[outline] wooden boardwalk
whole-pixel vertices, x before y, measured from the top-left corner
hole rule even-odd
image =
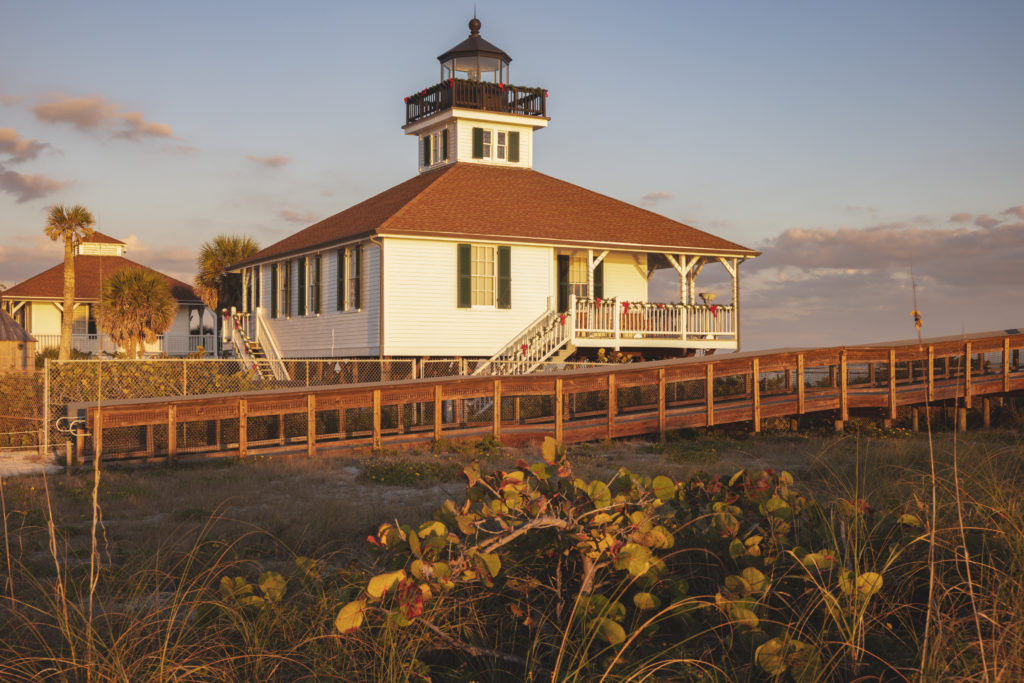
[[[853,411],[896,420],[899,407],[953,401],[969,410],[977,400],[1024,390],[1024,368],[1021,364],[1024,333],[1015,329],[979,334],[859,346],[750,352],[520,376],[464,377],[109,402],[76,405],[68,408],[85,417],[85,431],[79,433],[75,450],[79,463],[101,454],[106,459],[178,459],[302,450],[312,455],[317,449],[423,447],[437,440],[479,439],[490,436],[509,446],[542,439],[545,435],[570,443],[643,435],[663,436],[670,430],[745,423],[758,432],[764,419],[826,413],[845,421]]]

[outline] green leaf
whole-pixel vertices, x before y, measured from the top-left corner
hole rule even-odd
[[[596,508],[603,508],[611,505],[611,494],[606,484],[596,479],[590,483],[587,488],[587,493],[593,501]]]
[[[912,514],[906,513],[901,515],[900,515],[897,521],[901,524],[911,526],[918,528],[922,528],[923,524],[920,519],[920,518]]]
[[[774,516],[788,521],[792,519],[792,510],[787,502],[775,494],[774,496],[760,506],[762,513],[765,517]]]
[[[446,536],[448,532],[444,524],[438,521],[430,521],[422,524],[419,528],[418,533],[419,537],[424,539],[431,535]]]
[[[374,599],[379,599],[393,586],[405,578],[407,573],[403,569],[375,576],[369,580],[366,591],[369,596]]]
[[[768,578],[760,571],[753,567],[748,567],[742,570],[741,575],[748,585],[752,593],[760,593],[767,589],[769,582]]]
[[[633,576],[640,576],[646,573],[651,565],[651,553],[647,548],[635,543],[626,543],[619,551],[614,564],[615,568],[620,570],[625,569]]]
[[[560,449],[557,440],[549,436],[545,436],[541,451],[542,451],[542,456],[545,462],[550,465],[555,465],[557,461]]]
[[[464,468],[463,473],[467,480],[467,486],[472,487],[479,481],[481,480],[481,476],[479,464],[474,463]]]
[[[734,623],[752,628],[757,628],[759,624],[759,619],[755,613],[747,607],[739,603],[733,603],[728,606],[728,611],[729,617]]]
[[[270,571],[262,574],[259,578],[259,586],[264,596],[272,603],[278,602],[283,598],[286,588],[286,581],[280,573]]]
[[[636,608],[642,610],[656,610],[660,608],[660,599],[656,596],[647,592],[643,592],[633,595],[633,601]]]
[[[340,633],[347,633],[355,630],[359,628],[363,621],[363,613],[366,607],[366,602],[362,600],[358,600],[348,603],[339,610],[335,620],[335,629]]]
[[[308,557],[303,556],[295,559],[295,564],[303,573],[308,578],[318,580],[321,578],[320,570],[316,561]]]
[[[550,470],[547,464],[540,462],[542,463],[535,463],[530,466],[531,471],[539,480],[544,481],[548,480],[551,476]]]
[[[781,639],[776,637],[764,643],[755,650],[755,660],[758,666],[769,675],[775,676],[779,676],[785,673],[787,668],[783,655],[783,644]]]
[[[612,645],[618,645],[626,640],[626,634],[623,628],[617,623],[609,618],[601,617],[597,617],[590,622],[589,627],[597,632],[598,636],[610,643]]]
[[[741,470],[732,475],[728,483],[730,487],[734,486],[739,479],[746,474],[745,470]]]
[[[732,593],[745,597],[752,592],[751,586],[749,584],[742,576],[734,575],[730,575],[725,578],[725,587]]]
[[[477,553],[476,557],[482,561],[491,577],[496,577],[500,570],[501,564],[500,559],[496,554],[488,553]]]
[[[856,578],[855,587],[857,591],[864,599],[868,598],[876,593],[881,589],[883,582],[882,576],[874,572],[866,572],[861,574]]]
[[[652,480],[652,490],[659,500],[670,500],[675,497],[676,489],[676,485],[668,476],[658,475]]]

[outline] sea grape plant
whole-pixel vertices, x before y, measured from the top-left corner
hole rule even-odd
[[[864,635],[886,571],[913,540],[916,531],[907,519],[888,516],[878,525],[864,502],[823,507],[799,493],[787,472],[739,472],[728,479],[698,475],[686,481],[638,475],[623,469],[608,482],[576,478],[563,448],[550,439],[544,443],[542,463],[517,462],[514,470],[483,475],[477,463],[464,468],[468,498],[460,505],[448,499],[430,521],[417,525],[386,522],[368,540],[379,552],[378,571],[336,613],[334,627],[342,634],[383,625],[408,627],[418,623],[441,636],[449,647],[473,654],[502,655],[496,633],[505,633],[503,640],[532,643],[529,666],[556,674],[587,677],[597,671],[641,666],[660,657],[692,675],[692,662],[738,655],[767,674],[801,680],[818,679],[826,669],[863,667]],[[489,604],[479,612],[495,618],[487,628],[471,630],[457,618],[460,603]]]

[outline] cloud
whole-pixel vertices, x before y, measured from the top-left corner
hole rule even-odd
[[[949,222],[959,223],[966,222],[970,221],[974,214],[968,213],[956,213],[949,217]]]
[[[1001,222],[1000,219],[985,214],[981,214],[975,219],[974,224],[983,228],[990,228],[996,226]]]
[[[1020,219],[1024,219],[1024,204],[1012,207],[1011,207],[1002,212],[1001,215],[1007,215],[1014,216]]]
[[[267,167],[274,168],[282,167],[290,162],[291,158],[286,156],[280,155],[265,157],[247,155],[246,158],[253,162]]]
[[[305,211],[294,211],[285,209],[280,212],[280,217],[286,221],[299,224],[309,225],[319,221],[319,216],[313,212]]]
[[[4,154],[9,156],[8,162],[21,162],[36,158],[42,150],[50,146],[46,143],[41,143],[33,139],[24,138],[14,128],[0,128],[0,154]]]
[[[131,111],[122,111],[122,106],[109,101],[101,94],[83,97],[68,97],[58,94],[45,96],[31,110],[39,121],[47,123],[69,123],[84,132],[100,131],[105,132],[114,138],[136,141],[152,137],[168,139],[176,139],[169,125],[145,120],[143,112]]]
[[[649,201],[659,201],[669,199],[675,195],[661,191],[657,191],[655,192],[651,192],[644,195],[642,199]]]
[[[41,216],[39,223],[40,228],[37,233],[17,236],[10,238],[10,244],[0,245],[0,271],[6,285],[11,286],[61,262],[63,255],[63,247],[62,243],[52,241],[42,233],[42,226],[46,220]]]
[[[129,234],[128,236],[119,238],[126,243],[126,258],[143,264],[165,274],[190,284],[196,272],[197,251],[188,247],[176,246],[166,246],[156,247],[145,244],[140,237],[135,234]]]
[[[4,94],[0,94],[0,103],[9,106],[14,105],[20,102],[20,98],[13,96]]]
[[[55,180],[42,175],[28,175],[9,170],[0,165],[0,190],[17,197],[17,202],[22,203],[45,196],[60,189],[69,183]]]

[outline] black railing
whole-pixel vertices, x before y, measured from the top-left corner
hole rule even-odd
[[[546,103],[547,91],[542,88],[532,88],[503,84],[497,84],[459,79],[450,79],[405,98],[408,124],[453,107],[460,107],[531,116],[546,116]]]

